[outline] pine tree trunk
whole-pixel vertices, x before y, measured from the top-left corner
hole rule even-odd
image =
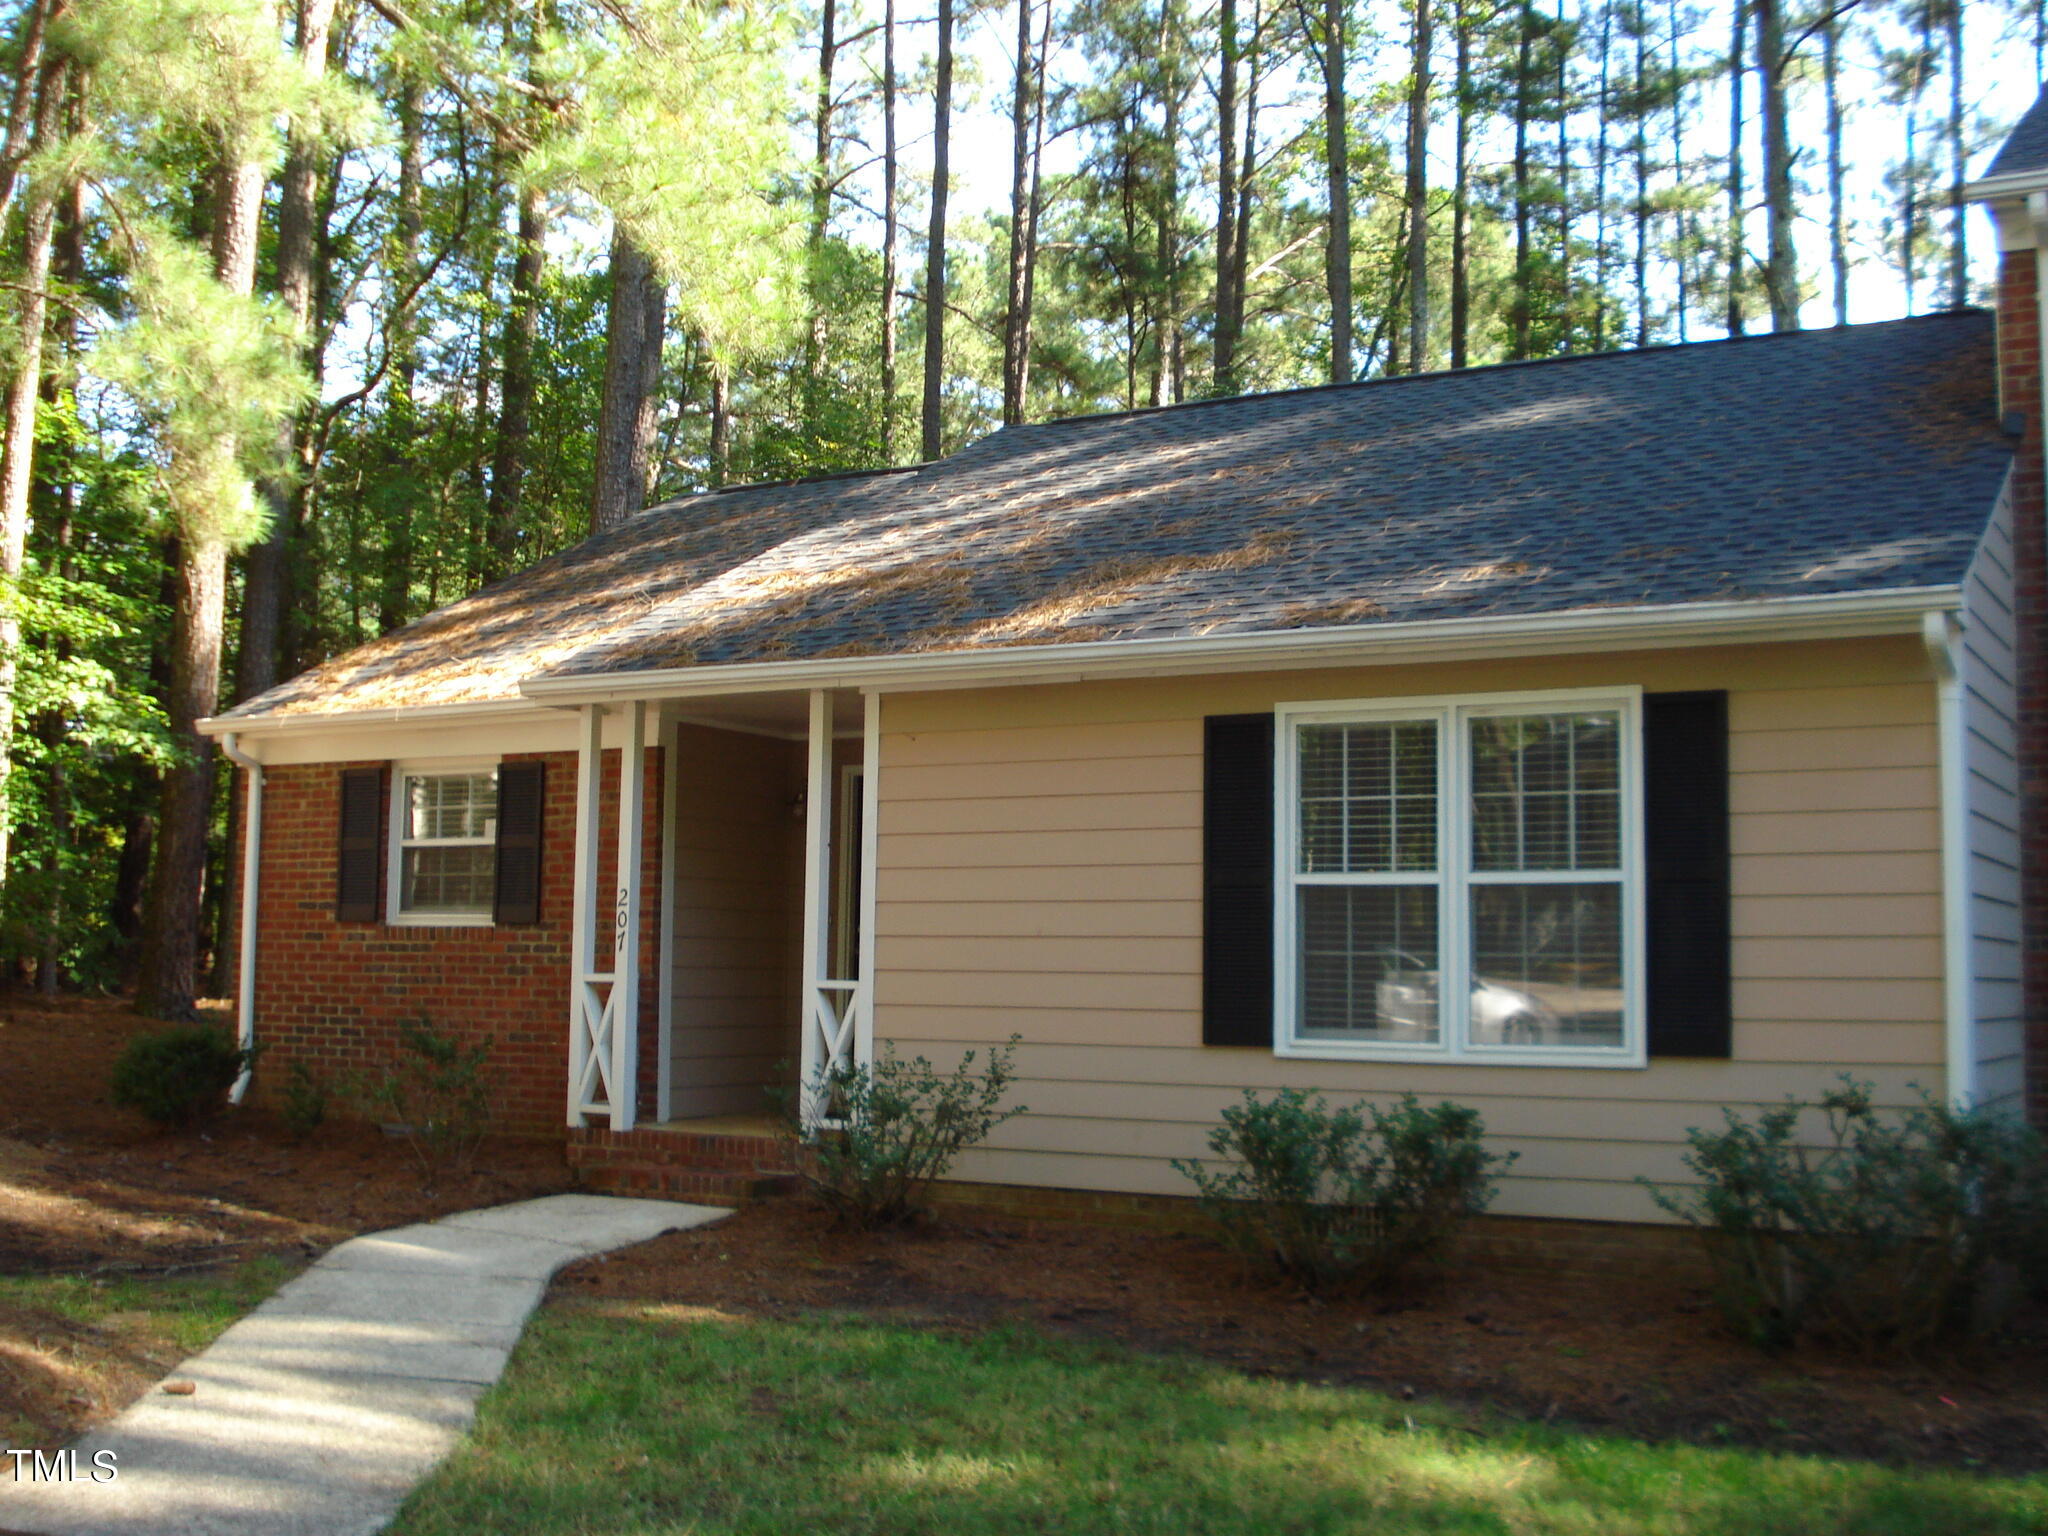
[[[44,378],[43,353],[48,314],[46,295],[55,233],[59,189],[46,171],[32,181],[27,202],[13,376],[8,385],[0,481],[0,581],[10,585],[21,578],[25,562],[38,409]],[[0,879],[9,867],[11,806],[5,796],[17,719],[15,704],[22,634],[18,607],[10,601],[0,604]],[[33,130],[37,145],[50,144],[60,135],[69,74],[67,61],[60,56],[48,59],[38,71]]]
[[[1012,131],[1012,172],[1006,305],[1004,313],[1003,403],[1001,419],[1006,426],[1023,422],[1026,363],[1029,341],[1029,318],[1025,305],[1027,254],[1032,197],[1030,174],[1032,161],[1031,128],[1034,95],[1031,0],[1018,0],[1017,54],[1011,107]]]
[[[1963,0],[1951,0],[1947,13],[1947,48],[1950,90],[1948,128],[1950,159],[1950,201],[1949,306],[1960,309],[1969,302],[1967,234],[1969,209],[1961,191],[1966,179],[1966,147],[1963,75],[1965,68]]]
[[[1555,110],[1557,121],[1556,172],[1558,195],[1558,316],[1562,349],[1567,355],[1574,350],[1573,218],[1570,136],[1569,63],[1571,53],[1566,29],[1564,0],[1558,0],[1555,16]]]
[[[1762,117],[1768,253],[1765,270],[1765,286],[1775,332],[1798,330],[1800,301],[1796,250],[1794,244],[1794,208],[1785,77],[1784,21],[1781,0],[1754,0],[1757,26],[1756,37],[1757,65],[1762,95]]]
[[[1247,310],[1257,154],[1261,52],[1265,19],[1261,0],[1253,0],[1250,44],[1244,53],[1244,121],[1242,145],[1238,163],[1233,270],[1230,278],[1232,357],[1231,393],[1241,392],[1241,356]]]
[[[219,537],[204,529],[183,529],[176,565],[166,712],[171,740],[180,750],[180,760],[164,772],[154,862],[147,899],[136,1008],[157,1019],[193,1017],[214,765],[212,742],[198,733],[195,722],[217,712],[225,611],[227,549]],[[244,296],[253,292],[263,185],[263,165],[254,160],[226,162],[217,177],[214,205],[213,260],[215,279],[229,292]],[[236,446],[228,442],[220,450],[232,454]]]
[[[822,0],[809,233],[809,325],[805,345],[805,371],[809,429],[817,431],[818,387],[823,372],[826,347],[827,276],[825,270],[825,253],[831,206],[831,159],[833,144],[833,82],[838,48],[836,0]]]
[[[1215,329],[1213,343],[1213,392],[1222,395],[1234,393],[1233,374],[1237,332],[1230,288],[1237,272],[1236,251],[1238,232],[1236,220],[1239,44],[1237,32],[1237,0],[1220,0],[1219,32],[1217,216],[1215,242]]]
[[[1843,113],[1839,90],[1839,62],[1840,22],[1831,20],[1822,28],[1823,64],[1827,145],[1828,223],[1834,325],[1843,327],[1849,323],[1848,281],[1849,259],[1846,239],[1843,146]]]
[[[895,57],[895,0],[884,0],[883,45],[883,207],[884,223],[881,294],[881,448],[883,464],[892,465],[896,460],[895,434],[897,410],[898,294],[898,229],[896,111],[897,79]]]
[[[1450,284],[1450,368],[1464,369],[1469,364],[1470,291],[1469,219],[1470,207],[1470,127],[1472,99],[1471,23],[1464,0],[1455,0],[1454,24],[1455,50],[1455,123],[1452,244]]]
[[[518,228],[509,307],[503,329],[498,412],[486,515],[492,580],[509,573],[516,565],[531,408],[535,392],[534,355],[538,329],[539,292],[545,261],[543,200],[539,188],[525,185],[518,192]]]
[[[401,300],[418,281],[423,218],[424,158],[421,85],[408,76],[398,102],[400,161],[392,265],[389,281]],[[391,314],[385,327],[392,356],[386,409],[391,444],[384,470],[391,476],[407,472],[418,428],[415,386],[418,369],[418,329],[411,312]],[[391,507],[386,516],[379,588],[379,631],[386,634],[408,621],[415,552],[412,504]]]
[[[1158,173],[1159,199],[1155,235],[1155,262],[1159,277],[1155,323],[1156,366],[1152,404],[1177,403],[1184,397],[1184,367],[1180,346],[1180,295],[1177,235],[1179,215],[1179,140],[1182,93],[1179,71],[1179,0],[1163,0],[1158,55],[1162,70],[1162,158]]]
[[[729,376],[723,364],[714,362],[712,366],[711,395],[711,425],[709,451],[711,484],[715,487],[726,485],[730,472],[731,430],[732,425]]]
[[[260,489],[270,515],[266,532],[246,553],[236,684],[237,698],[248,699],[272,686],[278,678],[282,616],[293,515],[293,476],[286,475],[266,480]],[[316,205],[320,166],[318,146],[303,124],[294,124],[280,185],[275,256],[278,299],[291,317],[304,348],[311,332]],[[324,75],[336,0],[297,0],[297,65],[313,81]],[[301,420],[296,415],[280,422],[280,458],[298,464],[305,434]]]
[[[947,292],[945,248],[954,57],[954,0],[939,0],[933,168],[925,286],[925,333],[920,457],[927,462],[939,458],[943,449],[944,334]]]
[[[36,0],[24,17],[4,140],[0,142],[0,225],[6,224],[19,183],[20,168],[30,148],[30,137],[44,63],[43,54],[48,25],[68,8],[68,0]]]
[[[1333,383],[1350,382],[1354,375],[1352,356],[1353,333],[1348,132],[1346,10],[1345,0],[1324,0],[1322,61],[1324,78],[1324,111],[1326,142],[1326,191],[1329,202],[1329,227],[1326,245],[1326,286],[1332,316],[1330,378]]]
[[[1428,232],[1429,226],[1427,160],[1428,125],[1431,102],[1434,0],[1412,0],[1411,63],[1406,152],[1406,190],[1409,370],[1418,374],[1427,370],[1430,319],[1428,272]]]
[[[1531,168],[1530,127],[1532,104],[1530,99],[1533,70],[1533,0],[1522,0],[1518,13],[1517,59],[1514,92],[1514,141],[1512,175],[1515,233],[1514,293],[1511,307],[1513,359],[1528,359],[1532,352],[1533,285],[1533,252],[1530,195]]]
[[[606,359],[602,401],[595,446],[591,526],[593,534],[618,525],[642,509],[648,497],[666,322],[666,285],[647,254],[623,228],[615,227],[610,256],[611,289],[607,304]]]
[[[1043,201],[1042,167],[1047,116],[1044,93],[1053,16],[1051,3],[1044,5],[1034,68],[1034,91],[1033,138],[1028,176],[1029,194],[1027,201],[1023,268],[1021,345],[1018,357],[1018,391],[1020,402],[1028,403],[1031,371],[1031,345]]]
[[[1639,0],[1632,11],[1636,38],[1636,50],[1633,79],[1634,103],[1634,130],[1631,148],[1635,178],[1634,219],[1634,264],[1633,281],[1636,311],[1635,346],[1648,346],[1651,332],[1651,303],[1649,289],[1650,207],[1649,191],[1648,118],[1652,97],[1649,82],[1650,69],[1648,20]]]
[[[1683,73],[1680,60],[1680,14],[1677,0],[1668,0],[1669,59],[1668,74],[1671,110],[1672,165],[1674,185],[1683,188],[1687,182],[1683,133],[1684,106]],[[1675,303],[1677,338],[1681,344],[1689,340],[1689,314],[1693,283],[1689,260],[1697,230],[1682,203],[1674,211],[1674,236],[1677,289]]]
[[[1610,155],[1610,125],[1612,74],[1612,6],[1603,6],[1600,12],[1599,71],[1596,111],[1595,179],[1593,204],[1595,217],[1593,330],[1595,351],[1606,350],[1606,322],[1608,305],[1609,213],[1607,193]]]
[[[1730,94],[1730,128],[1727,184],[1728,198],[1726,329],[1730,336],[1744,335],[1746,323],[1744,302],[1745,268],[1745,224],[1746,210],[1743,155],[1743,99],[1747,52],[1747,19],[1750,0],[1734,0],[1732,41],[1729,56]]]

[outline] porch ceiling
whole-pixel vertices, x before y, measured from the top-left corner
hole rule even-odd
[[[664,707],[664,719],[801,740],[808,734],[809,690],[781,691],[693,698],[671,701]],[[859,735],[862,727],[862,703],[860,694],[846,689],[831,693],[833,734],[843,736]]]

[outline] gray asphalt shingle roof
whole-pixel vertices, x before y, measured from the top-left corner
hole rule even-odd
[[[1986,178],[2048,170],[2048,91],[2044,91],[2009,134],[1984,174]]]
[[[1959,582],[1984,527],[2013,451],[1995,416],[1991,316],[1966,312],[1887,323],[1439,374],[1010,428],[914,471],[735,489],[669,503],[382,639],[320,665],[232,712],[238,717],[510,698],[526,675],[574,676],[672,666],[1255,631],[1908,588]]]

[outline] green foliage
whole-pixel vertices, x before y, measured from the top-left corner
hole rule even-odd
[[[1461,1224],[1490,1203],[1494,1180],[1516,1157],[1487,1152],[1479,1112],[1449,1102],[1427,1107],[1406,1093],[1391,1108],[1331,1108],[1322,1095],[1284,1088],[1265,1100],[1249,1088],[1207,1139],[1211,1152],[1228,1166],[1220,1173],[1195,1160],[1175,1160],[1174,1168],[1196,1184],[1202,1206],[1228,1244],[1253,1261],[1311,1290],[1381,1288],[1442,1262]]]
[[[812,1192],[840,1224],[867,1229],[906,1224],[926,1213],[931,1182],[944,1174],[960,1152],[982,1141],[1000,1123],[1027,1112],[1024,1106],[999,1107],[1014,1080],[1013,1064],[1017,1036],[990,1052],[983,1068],[975,1070],[978,1052],[969,1049],[951,1074],[942,1077],[923,1055],[904,1061],[888,1045],[872,1066],[841,1065],[819,1071],[804,1104],[789,1101],[799,1096],[777,1090],[792,1137],[805,1145],[800,1163]]]
[[[1809,1335],[1870,1350],[1910,1351],[1983,1318],[1986,1280],[1995,1264],[2037,1265],[2048,1252],[2048,1158],[2039,1135],[2003,1113],[1981,1109],[1957,1110],[1924,1096],[1918,1105],[1887,1114],[1873,1106],[1870,1085],[1846,1077],[1814,1105],[1791,1099],[1750,1119],[1726,1109],[1721,1130],[1690,1129],[1686,1164],[1700,1181],[1694,1188],[1651,1189],[1658,1206],[1700,1230],[1715,1267],[1719,1305],[1738,1332],[1766,1350],[1785,1349]],[[1801,1121],[1814,1109],[1824,1117],[1828,1136],[1820,1145],[1801,1133]]]
[[[429,1179],[467,1170],[490,1127],[493,1111],[489,1060],[494,1041],[490,1035],[467,1047],[436,1030],[425,1019],[400,1023],[395,1052],[377,1076],[353,1086],[353,1096],[373,1117],[398,1130],[418,1158]]]
[[[213,278],[206,255],[161,224],[136,219],[129,249],[133,310],[128,322],[103,336],[93,354],[94,371],[129,394],[154,432],[161,489],[176,531],[189,540],[241,547],[262,537],[266,519],[253,490],[252,475],[278,469],[276,425],[311,395],[312,386],[297,358],[297,339],[287,314],[272,300],[236,295]]]
[[[794,203],[772,195],[791,170],[789,140],[781,114],[788,97],[783,65],[799,19],[793,6],[761,0],[709,6],[619,0],[619,29],[558,36],[537,69],[561,99],[580,101],[584,110],[555,114],[519,169],[522,177],[557,194],[574,188],[627,228],[667,281],[676,319],[728,358],[754,353],[764,338],[794,324],[801,273],[801,235]]]
[[[282,1096],[281,1117],[292,1139],[302,1141],[311,1137],[326,1120],[331,1096],[330,1085],[303,1062],[292,1062]]]
[[[228,1032],[209,1025],[191,1023],[145,1033],[133,1038],[115,1063],[110,1083],[112,1101],[118,1106],[135,1109],[159,1127],[188,1130],[221,1111],[229,1089],[253,1060],[253,1052],[242,1049]]]

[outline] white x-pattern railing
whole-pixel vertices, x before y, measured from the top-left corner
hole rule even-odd
[[[618,888],[609,935],[602,941],[596,931],[596,882],[601,809],[602,719],[598,707],[585,706],[578,774],[568,1109],[568,1124],[581,1127],[590,1115],[604,1115],[613,1130],[631,1129],[635,1120],[638,1074],[639,963],[642,889],[646,705],[639,701],[627,706],[618,803]],[[599,970],[598,951],[607,947],[611,970]]]

